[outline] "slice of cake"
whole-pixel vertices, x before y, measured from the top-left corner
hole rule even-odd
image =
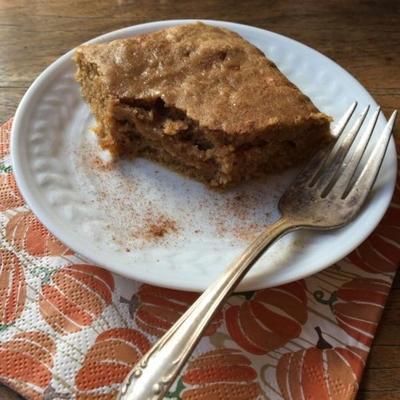
[[[212,186],[224,187],[267,172],[281,170],[305,159],[330,138],[329,127],[330,118],[319,112],[312,102],[293,85],[261,51],[233,32],[200,23],[176,26],[160,31],[101,44],[79,46],[74,58],[78,68],[76,78],[81,85],[83,95],[90,105],[98,124],[96,130],[102,147],[121,157],[144,156],[160,162]]]

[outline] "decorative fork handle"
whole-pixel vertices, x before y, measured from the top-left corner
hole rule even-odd
[[[211,284],[195,302],[134,367],[125,380],[119,395],[119,400],[153,400],[162,399],[174,381],[197,344],[206,328],[211,321],[216,312],[239,283],[248,271],[275,240],[290,230],[296,229],[297,225],[283,217],[265,229],[226,270],[218,279]]]

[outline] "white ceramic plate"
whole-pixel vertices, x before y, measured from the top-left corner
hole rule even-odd
[[[250,237],[278,216],[277,201],[296,170],[273,176],[263,183],[251,183],[224,194],[213,192],[198,183],[178,175],[148,161],[121,162],[113,166],[104,163],[105,155],[100,153],[94,134],[89,130],[95,123],[73,77],[72,50],[57,60],[40,75],[26,93],[17,110],[12,130],[12,157],[17,183],[28,204],[42,222],[63,242],[85,258],[121,275],[157,285],[188,290],[203,290],[244,248]],[[394,143],[390,144],[382,170],[366,207],[354,222],[342,229],[329,232],[302,231],[288,235],[277,243],[262,258],[240,285],[241,290],[257,289],[289,282],[318,272],[346,255],[365,239],[382,217],[388,205],[394,188],[396,164]],[[334,62],[310,48],[286,37],[254,27],[219,21],[203,21],[236,31],[267,54],[289,78],[323,111],[337,119],[356,98],[361,106],[376,103],[367,91],[349,74]],[[137,25],[106,34],[90,41],[97,43],[139,34],[194,21],[174,20]],[[380,117],[378,129],[386,122]]]

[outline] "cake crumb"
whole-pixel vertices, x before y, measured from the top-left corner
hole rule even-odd
[[[169,119],[168,119],[164,122],[163,129],[163,133],[166,135],[170,135],[168,136],[174,135],[180,132],[188,129],[188,125],[183,121],[177,120],[176,121]]]

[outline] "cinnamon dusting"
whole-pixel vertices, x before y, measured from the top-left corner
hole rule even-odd
[[[95,156],[91,159],[91,163],[92,167],[98,170],[105,171],[110,171],[114,169],[115,168],[115,164],[113,162],[109,162],[102,160],[99,156]]]
[[[162,215],[155,220],[145,221],[147,228],[144,233],[144,238],[161,238],[170,233],[177,231],[177,226],[175,221]]]

